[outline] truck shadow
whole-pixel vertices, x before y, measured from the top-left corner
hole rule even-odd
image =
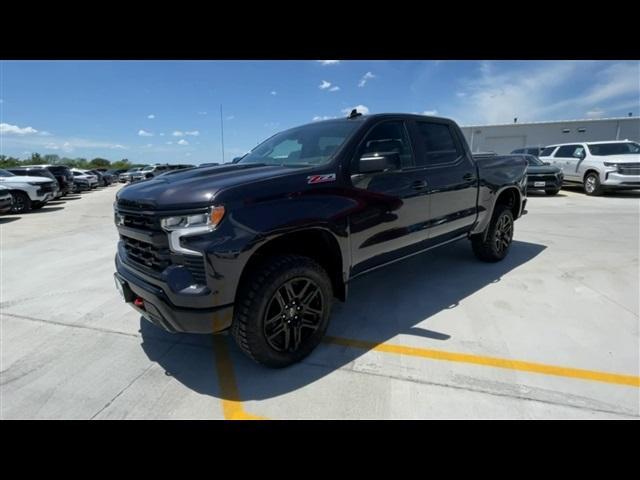
[[[450,336],[446,331],[434,331],[428,327],[429,319],[443,310],[454,310],[469,296],[490,284],[499,282],[503,276],[539,255],[546,247],[542,245],[514,240],[507,259],[497,263],[484,263],[475,259],[467,242],[457,242],[423,254],[415,256],[355,280],[350,284],[349,298],[346,304],[336,301],[327,335],[380,344],[392,340],[399,334],[422,337],[420,344],[423,348],[444,348]],[[166,373],[196,392],[225,400],[242,401],[272,398],[301,388],[352,362],[365,353],[367,349],[346,347],[323,343],[303,362],[284,369],[269,369],[256,364],[242,354],[228,335],[224,338],[233,368],[221,368],[216,362],[213,350],[215,342],[220,349],[218,341],[207,335],[173,334],[163,331],[141,318],[142,346],[149,359],[159,364]],[[167,342],[175,345],[167,352]],[[223,388],[231,383],[238,388]],[[220,375],[234,377],[221,379]]]

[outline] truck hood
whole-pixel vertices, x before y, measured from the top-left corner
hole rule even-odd
[[[611,163],[640,163],[640,154],[624,154],[620,155],[595,156],[591,158],[600,160],[604,162]]]
[[[539,166],[534,166],[528,165],[526,172],[528,174],[555,174],[560,172],[562,170],[558,167],[549,165]]]
[[[299,173],[301,169],[259,164],[236,164],[197,168],[160,176],[129,185],[120,190],[117,195],[118,205],[127,208],[159,210],[178,210],[203,207],[211,205],[218,192],[227,188],[284,175]]]
[[[33,176],[21,176],[18,175],[10,177],[0,177],[0,181],[6,183],[40,183],[53,182],[53,180],[49,178]]]

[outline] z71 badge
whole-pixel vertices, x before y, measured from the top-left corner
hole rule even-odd
[[[309,184],[313,184],[329,182],[334,182],[336,179],[336,175],[337,174],[334,173],[330,174],[316,175],[308,176],[307,179],[307,183]]]

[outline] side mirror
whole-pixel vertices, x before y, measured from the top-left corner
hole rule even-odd
[[[400,164],[400,158],[398,153],[384,153],[380,154],[365,154],[358,159],[358,173],[376,173],[399,168]]]

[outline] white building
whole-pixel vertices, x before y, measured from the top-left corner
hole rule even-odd
[[[461,126],[461,128],[470,147],[473,152],[495,152],[499,154],[507,154],[518,148],[533,146],[543,146],[560,143],[591,141],[624,140],[628,139],[640,142],[640,117],[620,117],[612,118],[553,121],[504,124]]]

